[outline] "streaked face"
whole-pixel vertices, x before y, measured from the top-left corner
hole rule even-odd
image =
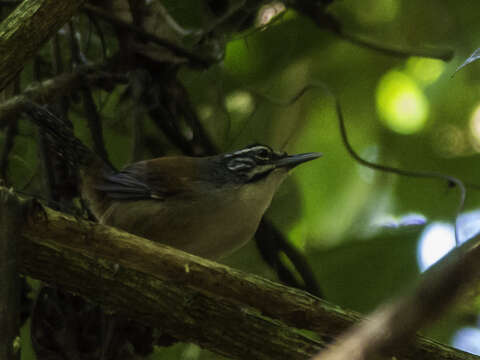
[[[252,182],[258,180],[267,175],[276,168],[275,160],[283,159],[288,154],[284,153],[277,153],[267,146],[261,145],[254,145],[225,155],[223,156],[225,163],[227,169],[238,176],[244,182]]]
[[[302,163],[320,157],[321,153],[310,153],[294,155],[289,155],[285,152],[276,152],[266,145],[252,145],[243,149],[230,153],[222,155],[222,160],[227,170],[241,182],[248,183],[257,181],[269,175],[274,169],[284,169],[285,172]]]

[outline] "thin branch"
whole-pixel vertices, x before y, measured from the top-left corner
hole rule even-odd
[[[85,11],[91,15],[97,16],[101,19],[135,34],[144,40],[150,41],[158,45],[162,46],[171,51],[176,55],[188,59],[192,65],[198,66],[202,68],[208,68],[217,60],[205,58],[164,39],[160,38],[153,34],[145,31],[141,28],[128,23],[120,19],[99,7],[89,4],[85,4],[84,7]]]
[[[40,104],[48,104],[78,89],[83,85],[84,77],[86,77],[90,85],[101,87],[110,86],[117,83],[127,83],[128,80],[125,74],[114,74],[102,71],[104,65],[94,65],[79,68],[73,73],[63,74],[29,87],[20,95],[12,97],[6,101],[0,104],[0,127],[4,126],[9,122],[17,118],[19,114],[23,111],[25,99],[29,99]]]
[[[151,87],[145,95],[141,99],[146,109],[148,109],[148,113],[154,124],[163,132],[170,142],[180,149],[182,153],[190,156],[195,155],[195,150],[191,141],[187,140],[182,132],[181,132],[177,115],[172,112],[177,105],[178,98],[170,96],[169,92],[172,89],[176,89],[176,79],[172,79],[172,74],[154,74],[153,83],[149,86]]]
[[[87,12],[87,16],[91,24],[92,24],[96,31],[101,44],[102,53],[103,59],[104,61],[107,57],[107,46],[104,34],[102,29],[95,16],[91,16],[93,15]]]
[[[378,164],[365,160],[358,155],[353,148],[350,143],[347,136],[344,119],[338,99],[334,96],[337,115],[338,117],[342,140],[346,149],[352,158],[364,166],[377,170],[391,173],[407,177],[439,179],[448,183],[449,184],[455,184],[459,191],[459,199],[455,215],[455,239],[458,246],[460,244],[458,218],[462,210],[463,210],[466,198],[466,190],[465,186],[461,180],[455,177],[442,173],[423,171],[414,171],[402,169],[384,165]]]
[[[80,88],[88,127],[93,141],[93,146],[95,153],[101,157],[106,163],[110,164],[107,151],[106,150],[103,135],[102,123],[93,98],[90,90],[87,85],[84,85]]]
[[[454,50],[447,48],[423,48],[419,49],[409,48],[377,42],[358,35],[345,32],[341,23],[331,14],[327,13],[327,8],[325,3],[302,0],[295,0],[291,3],[294,8],[309,18],[319,27],[325,29],[342,38],[354,44],[389,56],[402,57],[418,56],[443,60],[448,61],[452,59],[454,55]]]
[[[430,58],[446,61],[450,61],[454,55],[454,50],[447,48],[421,48],[417,49],[413,48],[407,48],[395,45],[375,42],[374,40],[359,36],[354,34],[350,34],[343,31],[337,34],[342,38],[354,44],[391,56],[400,57],[409,57],[414,56]]]

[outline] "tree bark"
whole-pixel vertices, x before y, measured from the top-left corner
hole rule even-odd
[[[82,0],[24,0],[7,18],[0,23],[0,90],[2,90],[21,70],[25,64],[53,34],[71,18],[84,1]]]
[[[182,341],[193,342],[212,351],[237,359],[307,359],[360,318],[357,314],[342,309],[302,291],[286,287],[254,275],[248,274],[106,226],[73,218],[37,204],[31,211],[22,228],[18,252],[18,265],[21,272],[25,274],[89,298],[110,310],[121,312],[140,322],[159,328]],[[415,344],[402,359],[475,359],[475,357],[417,336]],[[316,335],[311,335],[298,329],[315,331]]]

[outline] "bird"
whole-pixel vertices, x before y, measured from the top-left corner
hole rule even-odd
[[[235,251],[253,238],[262,217],[268,208],[274,195],[291,170],[300,164],[319,158],[323,154],[316,152],[289,155],[285,152],[279,152],[266,145],[254,144],[232,152],[202,157],[178,156],[167,156],[131,163],[119,171],[102,159],[78,139],[64,121],[40,105],[27,101],[23,110],[44,132],[51,146],[68,165],[80,171],[80,194],[95,217],[99,222],[207,259],[217,260]]]

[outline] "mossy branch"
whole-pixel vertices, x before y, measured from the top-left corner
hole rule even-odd
[[[287,287],[251,274],[245,273],[121,231],[107,226],[76,219],[37,204],[24,220],[18,246],[18,267],[22,273],[55,285],[73,293],[82,295],[101,304],[108,310],[122,313],[141,322],[161,329],[182,341],[192,342],[210,350],[235,359],[253,358],[258,359],[306,359],[317,352],[336,336],[359,319],[357,314],[342,309],[302,291]],[[416,359],[475,359],[475,357],[417,336],[415,345],[409,349]],[[314,331],[317,335],[309,336],[301,329]],[[0,193],[8,190],[0,187]],[[406,356],[397,359],[414,358]]]

